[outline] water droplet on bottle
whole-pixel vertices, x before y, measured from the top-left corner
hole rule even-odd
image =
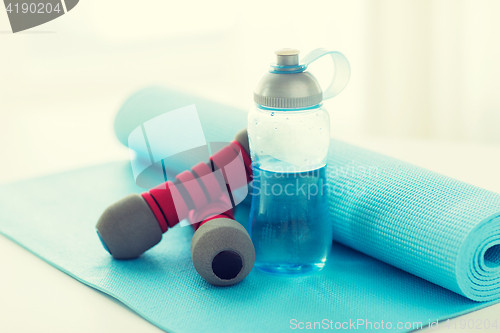
[[[274,129],[277,130],[277,128]]]
[[[271,112],[271,116],[274,116],[274,112]]]
[[[287,122],[289,119],[290,118],[286,118]]]

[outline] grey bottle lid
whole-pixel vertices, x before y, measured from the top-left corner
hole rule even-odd
[[[262,106],[274,108],[302,108],[317,105],[323,101],[323,92],[316,78],[310,73],[305,71],[305,66],[299,64],[299,51],[294,49],[282,49],[275,52],[276,56],[276,63],[271,65],[271,71],[263,76],[254,91],[254,102]]]

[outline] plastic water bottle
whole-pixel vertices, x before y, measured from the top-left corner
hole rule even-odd
[[[252,200],[250,215],[250,233],[256,252],[255,267],[264,271],[280,274],[300,274],[319,270],[323,268],[331,248],[332,238],[332,227],[328,210],[328,188],[326,180],[326,165],[330,139],[330,125],[329,114],[322,106],[323,99],[331,98],[341,92],[348,83],[350,72],[349,63],[341,53],[319,49],[313,51],[304,58],[302,64],[299,64],[299,51],[291,49],[276,50],[277,60],[271,67],[269,72],[261,79],[254,92],[255,107],[251,109],[248,118],[248,132],[253,169]],[[331,84],[324,92],[313,75],[306,71],[308,64],[325,55],[331,55],[335,66],[335,74]]]

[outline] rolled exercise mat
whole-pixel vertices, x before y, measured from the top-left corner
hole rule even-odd
[[[500,298],[500,195],[438,174],[410,164],[332,139],[328,160],[328,172],[329,205],[334,231],[334,240],[345,245],[476,301],[487,301]],[[177,95],[160,87],[151,87],[134,94],[122,107],[115,120],[115,132],[120,141],[125,144],[130,129],[140,126],[143,122],[163,113],[196,102],[200,118],[206,120],[203,129],[211,135],[221,132],[237,133],[240,124],[222,115],[228,112],[227,107],[212,105],[196,97],[183,94]],[[235,111],[231,118],[240,119],[242,112]],[[174,166],[184,161],[174,159],[170,164]]]
[[[94,226],[101,213],[109,204],[130,193],[139,193],[144,190],[135,185],[129,162],[113,163],[0,186],[0,232],[49,263],[84,283],[114,297],[155,325],[171,333],[191,332],[287,332],[320,324],[323,329],[349,326],[368,333],[382,327],[397,332],[410,331],[426,325],[488,306],[499,301],[477,302],[460,295],[469,293],[467,280],[481,275],[482,300],[498,296],[498,258],[495,254],[499,230],[489,232],[483,240],[481,229],[493,227],[497,222],[490,217],[500,212],[499,195],[482,190],[372,152],[336,141],[332,141],[329,173],[330,201],[336,241],[332,246],[332,253],[324,269],[316,274],[294,278],[273,276],[254,270],[239,284],[229,287],[215,287],[204,281],[196,272],[190,258],[190,241],[193,234],[192,228],[176,226],[165,235],[167,239],[137,259],[127,261],[113,260],[102,247],[95,233]],[[228,142],[246,122],[246,112],[178,91],[160,88],[150,88],[139,92],[161,113],[192,104],[196,105],[208,142]],[[132,125],[147,120],[138,118],[145,109],[142,103],[135,105],[127,103],[116,118],[117,133],[121,133],[123,121]],[[238,207],[235,218],[245,224],[245,207]],[[479,257],[479,262],[471,261],[460,267],[462,260]],[[440,220],[440,224],[429,227],[429,223]],[[421,278],[417,275],[438,283],[444,288]],[[485,297],[487,283],[490,295]],[[391,264],[375,259],[375,255]],[[476,242],[486,242],[478,248]],[[413,274],[396,267],[411,270]],[[361,167],[368,165],[367,172]]]

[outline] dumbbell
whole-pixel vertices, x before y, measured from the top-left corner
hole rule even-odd
[[[195,269],[207,281],[216,285],[230,285],[241,281],[252,269],[255,258],[255,251],[249,235],[243,226],[234,220],[232,191],[246,185],[251,179],[251,165],[247,132],[243,130],[236,135],[235,140],[212,156],[208,163],[200,163],[176,176],[176,180],[163,183],[141,194],[130,194],[107,208],[100,217],[96,226],[98,235],[105,249],[116,259],[131,259],[136,258],[160,242],[163,233],[187,217],[195,231],[191,244],[191,253]],[[234,170],[244,170],[244,175],[235,178]]]

